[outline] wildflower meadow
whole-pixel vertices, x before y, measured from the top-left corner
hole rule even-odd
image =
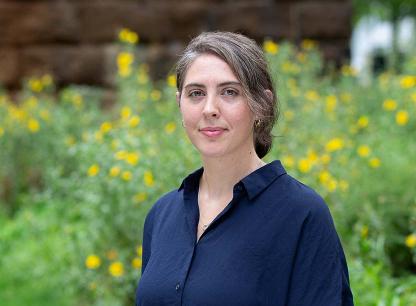
[[[176,77],[170,74],[163,81],[151,81],[148,67],[134,51],[141,40],[136,33],[123,29],[119,34],[117,64],[117,102],[109,109],[104,109],[101,104],[103,93],[99,88],[72,85],[58,90],[51,75],[31,77],[25,80],[17,102],[13,101],[6,90],[0,90],[0,298],[2,305],[12,306],[29,305],[71,305],[122,306],[133,305],[136,285],[140,277],[142,228],[146,214],[157,198],[169,191],[178,188],[183,178],[201,165],[198,153],[187,138],[181,124],[180,112],[175,101]],[[313,188],[323,196],[329,207],[346,253],[355,303],[359,306],[416,306],[416,113],[416,56],[407,57],[402,74],[383,73],[365,83],[361,82],[353,68],[347,65],[338,70],[329,65],[324,66],[317,42],[306,39],[298,46],[285,42],[278,43],[266,39],[263,44],[277,87],[280,116],[274,131],[274,145],[265,162],[280,159],[289,174]]]

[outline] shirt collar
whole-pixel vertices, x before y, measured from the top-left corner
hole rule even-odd
[[[275,160],[259,168],[248,175],[235,185],[238,185],[241,181],[244,186],[250,200],[251,200],[255,197],[281,175],[286,174],[286,172],[280,160]],[[199,186],[199,181],[201,176],[203,172],[203,166],[190,174],[183,180],[178,190],[179,191],[184,188],[191,190],[196,190]]]

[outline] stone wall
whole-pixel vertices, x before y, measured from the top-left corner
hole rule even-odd
[[[351,0],[164,0],[0,0],[0,83],[11,89],[19,88],[21,79],[26,76],[50,73],[55,77],[59,85],[71,83],[99,85],[111,88],[114,76],[117,32],[125,26],[140,35],[138,50],[144,60],[150,64],[154,76],[159,77],[165,74],[171,67],[176,57],[189,39],[204,30],[218,30],[239,31],[261,42],[265,36],[275,39],[288,39],[297,42],[304,38],[309,38],[318,40],[326,58],[339,63],[348,56],[351,27]]]

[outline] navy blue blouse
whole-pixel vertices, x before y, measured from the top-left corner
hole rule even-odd
[[[186,177],[179,188],[169,192],[160,198],[149,211],[144,224],[142,275],[136,291],[136,306],[178,305],[201,306],[249,306],[262,305],[285,306],[353,306],[353,298],[349,284],[349,277],[346,259],[329,210],[323,199],[312,189],[288,175],[279,160],[275,160],[246,176],[234,186],[232,200],[213,221],[197,241],[197,226],[199,218],[198,197],[199,180],[203,172],[203,166]]]

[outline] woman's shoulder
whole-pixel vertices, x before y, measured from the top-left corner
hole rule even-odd
[[[279,182],[274,189],[279,193],[283,193],[285,202],[289,205],[291,209],[301,211],[309,215],[325,216],[327,217],[329,213],[329,207],[324,199],[315,189],[289,174],[288,173],[284,176],[284,180]]]
[[[174,189],[165,193],[156,200],[152,205],[149,211],[149,214],[154,211],[162,210],[166,208],[165,207],[174,202],[177,198],[179,196],[178,189]]]

